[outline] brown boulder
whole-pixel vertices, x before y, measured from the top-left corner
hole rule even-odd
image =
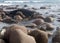
[[[23,18],[25,18],[25,15],[20,11],[16,12],[16,15],[19,15]]]
[[[9,29],[19,29],[23,31],[23,32],[27,34],[27,28],[24,26],[14,24],[10,26]]]
[[[34,21],[32,22],[36,24],[37,25],[39,25],[45,22],[44,21],[43,19],[37,19]]]
[[[35,19],[39,18],[42,19],[46,18],[42,15],[38,14],[34,14],[33,18]]]
[[[12,25],[7,27],[3,27],[0,33],[0,38],[2,38],[6,39],[9,32],[10,32],[9,29],[19,29],[25,33],[26,35],[27,33],[27,28],[25,26],[21,26],[14,24]],[[6,33],[5,34],[5,32],[6,32]]]
[[[39,30],[31,30],[29,33],[29,35],[33,36],[35,39],[37,43],[48,43],[48,34],[47,36],[46,32]]]
[[[20,15],[16,15],[15,17],[14,15],[14,19],[17,21],[21,21],[23,19]]]
[[[5,37],[4,38],[6,39],[3,39],[7,42],[12,43],[36,43],[34,38],[33,37],[26,34],[20,29],[8,29],[5,33]],[[6,38],[6,36],[7,36],[7,37]]]
[[[54,26],[50,23],[46,23],[46,30],[53,30],[54,28]]]
[[[54,25],[53,25],[50,23],[43,23],[40,25],[36,27],[39,29],[44,31],[48,31],[46,30],[50,31],[54,29]]]

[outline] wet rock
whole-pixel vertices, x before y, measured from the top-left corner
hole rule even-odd
[[[15,17],[14,15],[14,19],[18,22],[22,20],[23,19],[20,15],[16,15]]]
[[[44,13],[47,14],[49,14],[49,12]]]
[[[35,28],[37,25],[33,23],[29,23],[31,24],[27,24],[26,27],[33,28]]]
[[[51,23],[42,23],[41,25],[37,27],[39,29],[45,31],[50,30],[48,31],[52,31],[54,28],[54,27]]]
[[[8,14],[5,14],[13,18],[19,10],[21,12],[27,17],[29,17],[33,15],[35,11],[33,11],[26,9],[20,9],[12,11]]]
[[[46,30],[54,30],[54,25],[50,24],[51,23],[46,23]]]
[[[0,39],[0,43],[4,43],[6,42],[2,39]]]
[[[60,17],[56,18],[59,19],[60,19]]]
[[[6,14],[4,11],[0,11],[0,16],[1,14],[2,19],[5,18]]]
[[[32,7],[33,10],[37,10],[37,8]]]
[[[39,25],[45,22],[44,21],[43,19],[37,19],[34,21],[32,22],[36,24],[37,25]]]
[[[0,12],[0,21],[2,21],[6,16],[5,12],[1,11]]]
[[[1,31],[0,34],[0,38],[7,38],[6,33],[5,35],[6,30],[8,35],[9,30],[8,32],[7,30],[10,29],[18,29],[22,30],[26,35],[27,33],[27,28],[24,26],[22,26],[14,24],[10,26],[4,26]]]
[[[44,19],[45,17],[41,15],[37,14],[36,13],[33,17],[34,19],[41,18],[39,19]]]
[[[49,17],[55,18],[56,16],[57,15],[51,14],[50,13]]]
[[[9,27],[7,28],[12,29],[19,29],[23,31],[23,32],[27,34],[27,28],[24,26],[14,24]]]
[[[53,34],[52,43],[60,43],[60,28],[57,28],[57,31]]]
[[[46,22],[53,22],[55,20],[51,17],[47,17],[43,20]]]
[[[28,5],[24,5],[24,7],[28,7]]]
[[[10,24],[15,23],[16,23],[18,22],[13,19],[9,17],[6,18],[5,17],[2,21],[2,22]]]
[[[39,30],[31,30],[29,34],[30,35],[34,37],[37,43],[48,43],[48,34],[47,36],[46,32]]]
[[[46,31],[46,32],[48,35],[48,37],[52,36],[54,34],[51,32]]]
[[[46,23],[42,23],[41,25],[37,26],[37,27],[39,30],[46,31]]]
[[[0,22],[3,20],[0,14]]]
[[[46,9],[46,7],[40,7],[40,9]]]
[[[19,29],[9,29],[5,32],[5,36],[4,39],[6,42],[13,43],[36,43],[34,38],[33,37],[28,35],[21,30]]]
[[[58,15],[60,15],[59,13]]]
[[[60,22],[60,18],[59,20],[56,21]]]
[[[21,11],[17,11],[16,14],[17,15],[19,15],[23,18],[25,18],[25,16]]]

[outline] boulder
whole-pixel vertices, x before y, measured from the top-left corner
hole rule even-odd
[[[43,6],[41,7],[39,8],[41,9],[47,9],[47,8]]]
[[[44,19],[45,17],[41,15],[37,14],[36,13],[33,17],[34,19],[41,18],[39,19]]]
[[[25,18],[25,16],[21,11],[17,11],[16,14],[17,15],[19,15],[23,18]]]
[[[37,25],[33,23],[29,23],[31,24],[27,24],[26,27],[33,28],[35,28]]]
[[[54,30],[54,25],[53,25],[50,23],[46,23],[46,30]]]
[[[60,28],[56,28],[58,29],[54,32],[52,40],[52,43],[60,43]]]
[[[25,33],[20,29],[7,29],[5,33],[4,40],[8,43],[36,43],[34,38],[33,37],[28,35]]]
[[[37,43],[48,43],[48,34],[45,32],[44,31],[35,29],[36,30],[31,30],[28,34],[34,37]]]
[[[14,15],[14,18],[17,22],[22,20],[23,19],[20,15],[16,15],[15,17]]]
[[[33,15],[35,11],[33,11],[26,9],[19,9],[12,11],[8,14],[5,14],[13,18],[16,14],[17,12],[22,12],[25,17],[29,17]],[[22,13],[20,13],[20,14],[21,14]]]
[[[44,21],[43,19],[37,19],[34,21],[32,22],[36,24],[37,25],[39,25],[45,22]]]
[[[16,23],[18,22],[10,17],[7,17],[3,19],[2,22],[10,24],[15,23]]]
[[[55,20],[51,17],[47,17],[43,20],[46,22],[53,22]]]

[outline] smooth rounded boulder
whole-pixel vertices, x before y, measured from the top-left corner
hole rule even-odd
[[[19,25],[15,24],[12,25],[8,28],[11,29],[19,29],[23,31],[23,32],[27,34],[27,28],[24,26]]]
[[[23,19],[20,15],[16,15],[15,17],[14,15],[14,18],[17,22],[22,20]]]
[[[27,28],[24,26],[22,26],[14,24],[13,25],[6,27],[4,26],[1,31],[0,34],[0,38],[2,38],[6,39],[8,35],[9,31],[10,33],[9,29],[19,29],[25,33],[26,35],[27,33]]]
[[[43,23],[40,25],[36,27],[39,29],[45,31],[50,31],[54,30],[54,25],[53,25],[50,23]]]
[[[36,24],[37,25],[39,25],[45,22],[44,21],[43,19],[37,19],[34,21],[32,22]]]
[[[50,23],[46,23],[46,30],[54,30],[54,25],[53,25]]]
[[[9,43],[36,43],[34,38],[33,37],[28,35],[21,30],[19,29],[8,29],[5,33],[5,38],[4,36],[5,39],[4,40]]]
[[[42,15],[38,14],[34,14],[33,17],[34,19],[41,18],[39,19],[43,19],[46,18]]]
[[[48,34],[46,32],[39,30],[35,29],[37,30],[30,30],[30,32],[28,34],[34,37],[37,43],[48,43]]]

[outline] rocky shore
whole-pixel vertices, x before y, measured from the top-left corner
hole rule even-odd
[[[42,13],[38,12],[36,10],[38,10],[38,9],[33,7],[32,8],[26,8],[26,7],[29,7],[27,5],[24,5],[24,8],[18,8],[18,7],[8,7],[8,9],[12,9],[12,11],[11,10],[10,11],[6,11],[3,9],[2,8],[0,9],[0,22],[8,24],[8,26],[5,26],[1,28],[1,30],[0,30],[0,43],[48,43],[49,42],[49,38],[52,37],[52,43],[60,43],[60,28],[57,26],[55,27],[55,25],[53,24],[55,20],[56,17],[54,14],[52,14],[48,16],[45,16]],[[44,10],[48,9],[47,7],[44,7],[42,6],[42,7],[40,7],[40,11],[42,8]],[[57,21],[59,22],[60,18],[57,18]],[[47,12],[46,14],[48,14]],[[5,7],[6,8],[6,7]],[[50,8],[49,8],[50,9]],[[4,25],[4,24],[3,24]],[[56,30],[55,29],[56,29]],[[55,30],[55,31],[54,30]],[[53,32],[54,31],[54,32]]]

